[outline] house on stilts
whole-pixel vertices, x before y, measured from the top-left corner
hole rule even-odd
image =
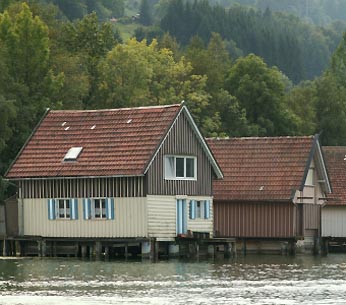
[[[322,148],[326,162],[326,165],[333,192],[329,194],[327,203],[322,210],[321,224],[322,228],[322,237],[330,251],[346,252],[346,146],[327,146]]]
[[[318,136],[307,136],[303,137],[260,137],[217,139],[206,139],[224,174],[224,180],[214,181],[214,229],[216,237],[232,237],[237,239],[237,248],[245,253],[250,251],[261,252],[283,251],[293,253],[297,250],[301,250],[305,252],[312,250],[318,251],[320,247],[321,225],[321,210],[331,189],[319,141]]]
[[[5,252],[24,255],[37,254],[45,256],[66,255],[90,256],[103,254],[109,256],[137,254],[155,256],[158,252],[173,253],[178,251],[177,237],[198,237],[209,238],[213,236],[213,208],[212,181],[224,176],[185,104],[175,105],[104,110],[76,110],[58,111],[48,110],[6,173],[6,178],[17,184],[18,192],[15,202],[10,205],[18,211],[7,223],[13,224],[12,235],[7,237]]]

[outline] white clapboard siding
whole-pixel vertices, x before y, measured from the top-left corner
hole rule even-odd
[[[322,237],[341,237],[345,238],[346,236],[346,206],[326,206],[322,208],[322,225]]]
[[[213,233],[213,201],[211,197],[193,197],[194,200],[209,200],[210,202],[210,214],[208,219],[200,218],[190,219],[190,217],[187,218],[188,222],[187,223],[187,229],[193,232],[209,233],[212,237]],[[187,210],[189,211],[190,198],[189,198],[187,206]]]
[[[63,219],[51,220],[48,219],[48,199],[23,199],[24,229],[24,235],[40,236],[47,237],[75,237],[98,238],[117,238],[140,237],[147,237],[147,224],[146,220],[147,210],[145,197],[138,198],[114,198],[115,216],[115,220],[105,220],[101,219],[93,220],[84,220],[83,213],[83,198],[78,199],[78,220],[61,220]]]
[[[155,237],[159,240],[171,240],[175,238],[176,234],[176,196],[154,196],[152,195],[147,197],[148,215],[148,233],[149,237]]]

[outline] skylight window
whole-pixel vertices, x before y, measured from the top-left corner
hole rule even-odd
[[[73,147],[69,149],[64,158],[64,161],[76,161],[83,148],[84,147]]]

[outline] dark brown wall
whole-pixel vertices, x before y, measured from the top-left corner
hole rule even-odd
[[[244,238],[248,237],[265,238],[290,238],[295,237],[295,231],[296,213],[295,206],[291,203],[267,203],[247,202],[243,203],[229,202],[220,202],[214,200],[214,228],[216,236],[221,237],[239,237]]]
[[[25,180],[19,182],[19,189],[20,198],[78,198],[101,197],[144,197],[144,177],[118,177],[116,178],[101,178],[57,179]]]
[[[212,195],[212,177],[213,173],[211,165],[206,156],[201,145],[198,140],[186,116],[182,113],[178,118],[149,169],[147,175],[147,180],[148,194],[157,195]],[[197,181],[177,180],[164,180],[164,156],[169,154],[180,155],[197,156]]]

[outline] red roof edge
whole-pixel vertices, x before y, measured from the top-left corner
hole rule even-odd
[[[50,108],[46,108],[45,112],[44,113],[39,121],[36,125],[35,127],[20,150],[17,154],[15,158],[14,158],[6,172],[5,171],[4,177],[6,178],[9,172],[16,161],[22,153],[25,148],[35,133],[36,131],[50,111]]]
[[[179,106],[179,110],[176,114],[170,125],[168,126],[163,134],[163,135],[158,144],[155,148],[152,154],[150,159],[146,162],[142,171],[145,174],[148,169],[155,158],[155,157],[160,149],[160,148],[167,137],[169,133],[169,132],[177,118],[180,114],[182,111],[184,105],[184,101],[182,101]],[[172,105],[170,106],[175,106],[179,104],[174,104],[176,105]]]

